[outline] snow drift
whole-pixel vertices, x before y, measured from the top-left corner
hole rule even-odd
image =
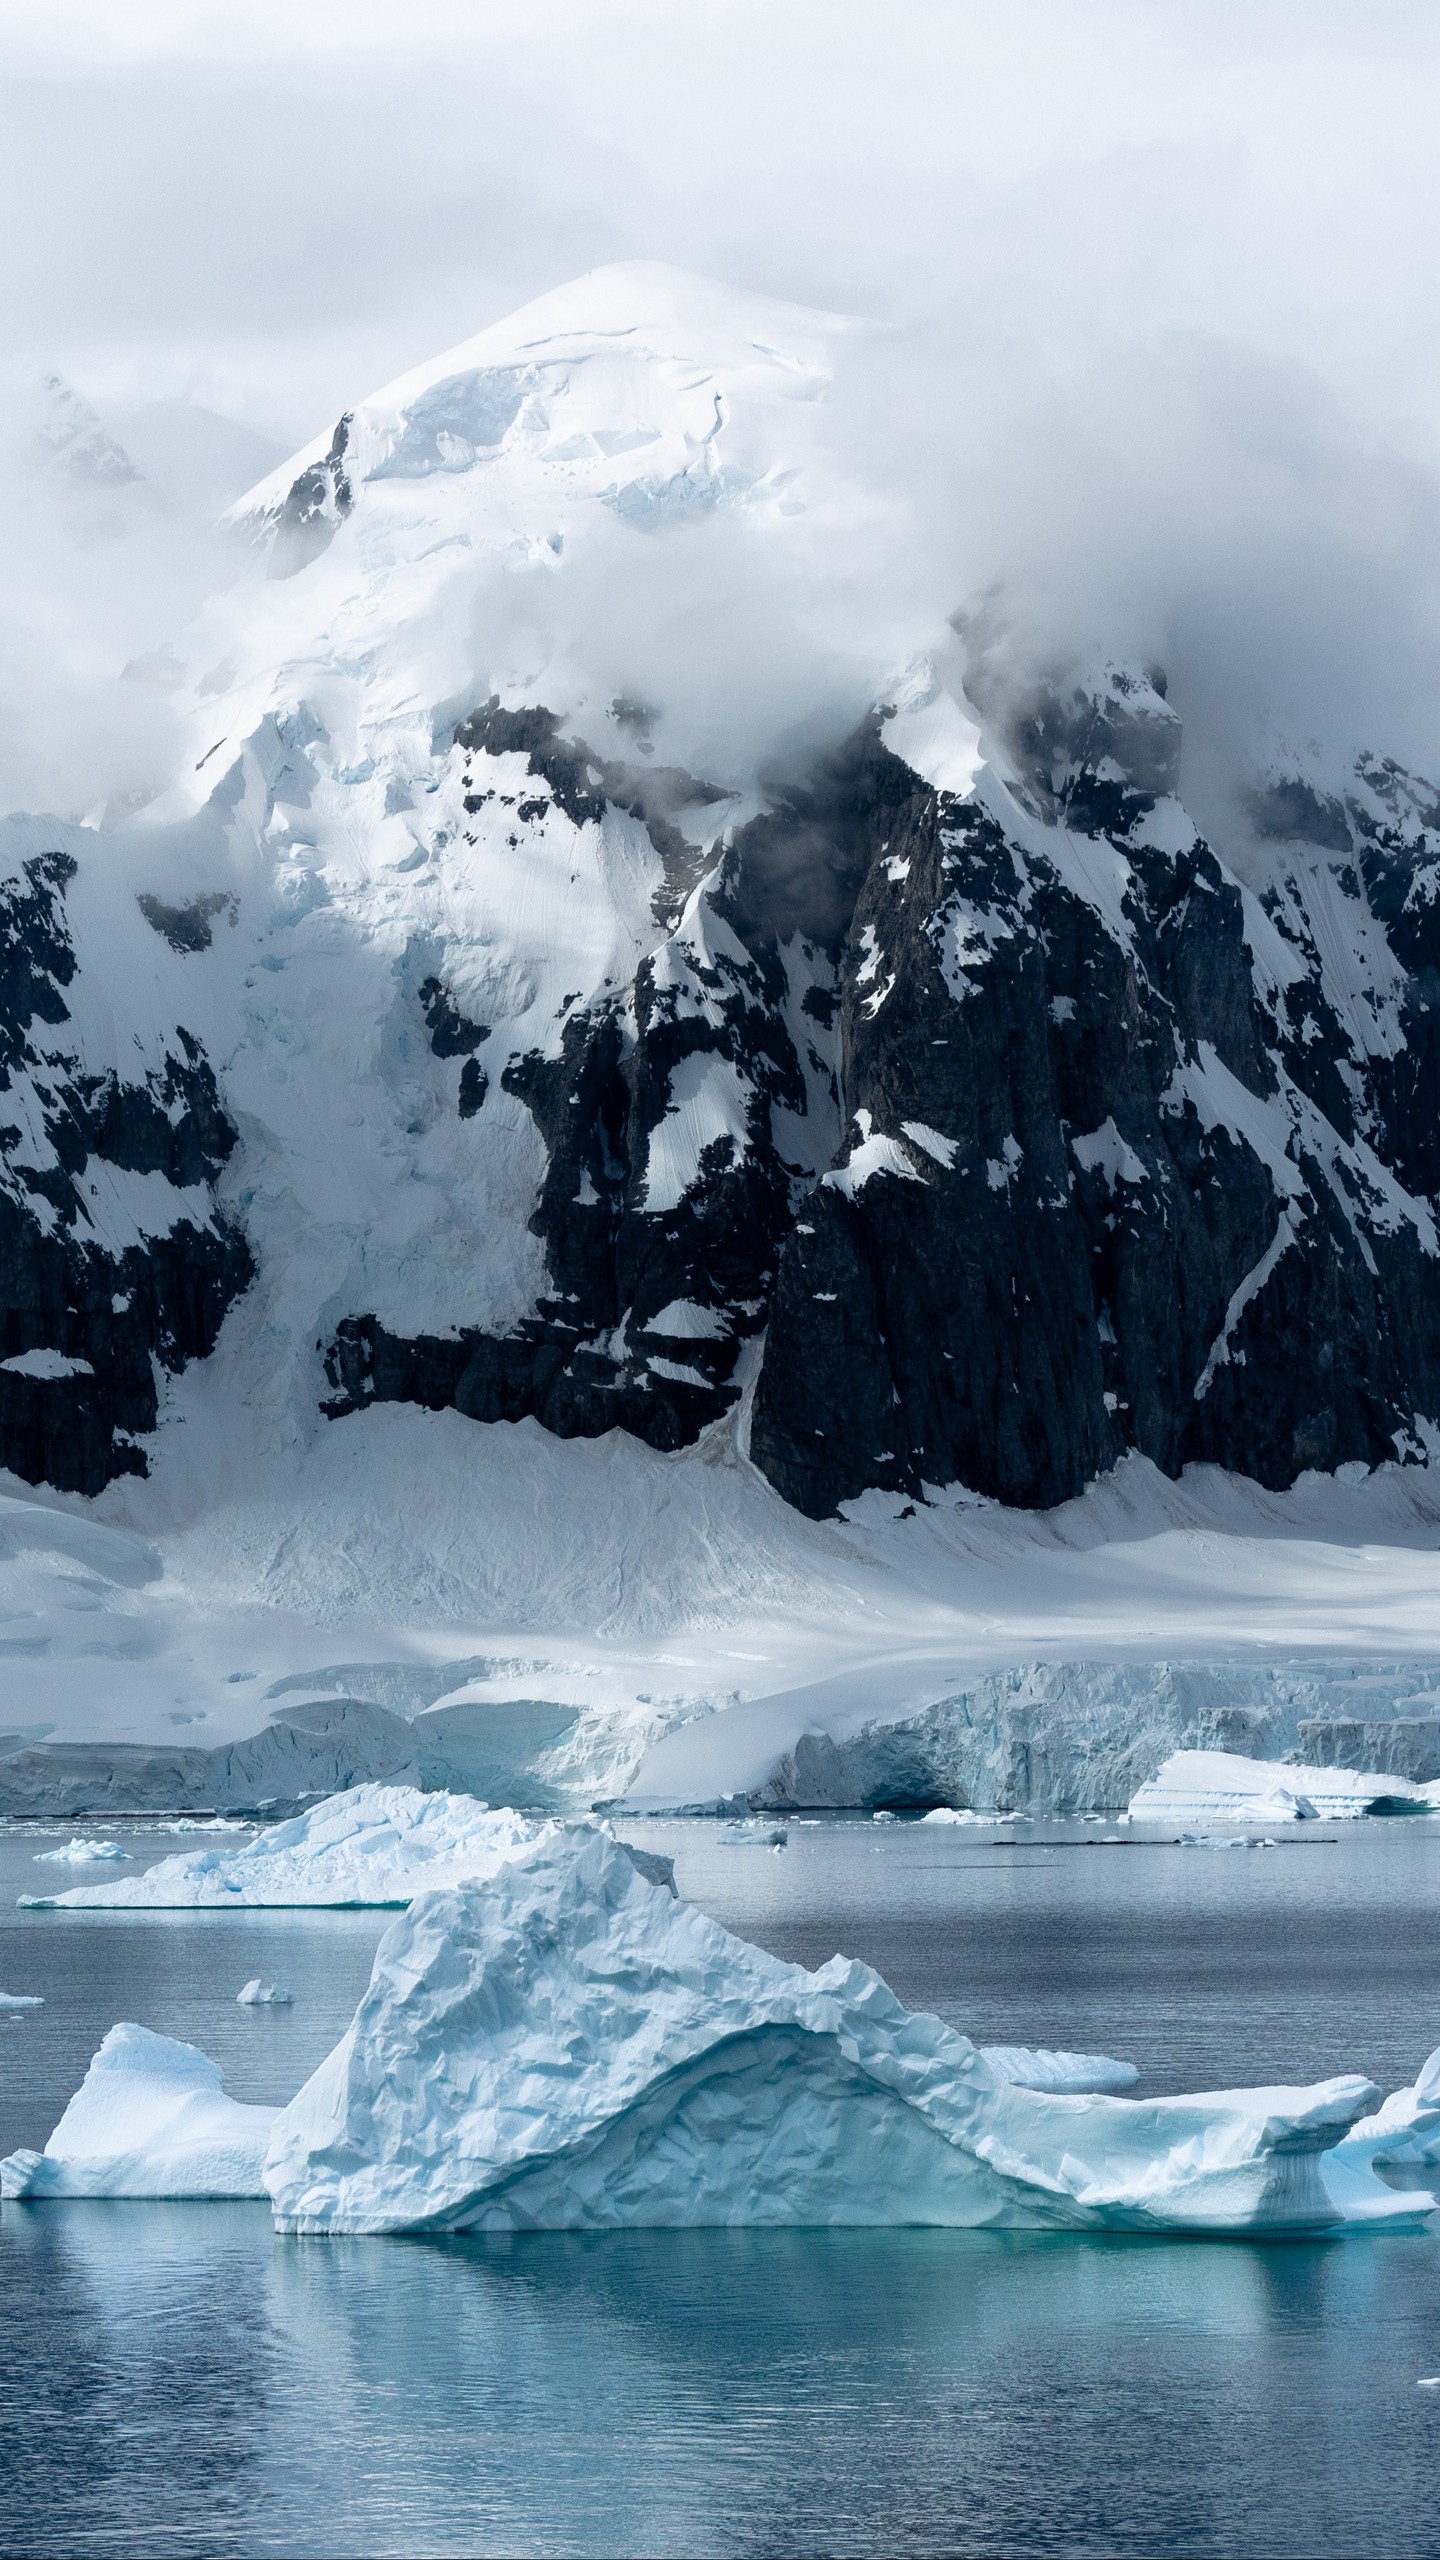
[[[1325,2184],[1323,2161],[1378,2094],[1363,2080],[1148,2101],[1037,2092],[1006,2082],[963,2035],[905,2009],[870,1968],[838,1957],[816,1974],[777,1961],[648,1883],[619,1845],[599,1830],[537,1840],[488,1882],[425,1895],[387,1932],[351,2029],[276,2122],[264,2174],[280,2230],[328,2233],[780,2224],[882,2224],[1271,2232],[1328,2228],[1350,2217]],[[1404,2220],[1431,2210],[1429,2194],[1394,2195],[1359,2164],[1355,2172],[1372,2218]]]

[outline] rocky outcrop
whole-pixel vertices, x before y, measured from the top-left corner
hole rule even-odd
[[[1053,1504],[1134,1447],[1170,1473],[1205,1458],[1281,1487],[1304,1470],[1393,1457],[1440,1398],[1440,1256],[1416,1149],[1404,1150],[1393,1054],[1376,1059],[1356,1034],[1353,991],[1328,984],[1300,879],[1258,905],[1165,796],[1178,724],[1151,691],[1153,740],[1131,692],[1124,719],[1034,720],[1007,822],[997,792],[965,802],[913,784],[870,868],[849,935],[841,1006],[848,1147],[805,1204],[781,1261],[751,1451],[789,1500],[817,1515],[875,1483],[911,1495],[956,1481],[1016,1504]],[[1322,887],[1374,932],[1363,876],[1345,863]]]
[[[141,1439],[156,1427],[158,1376],[212,1350],[224,1312],[252,1275],[246,1241],[216,1209],[213,1187],[236,1140],[199,1041],[177,1023],[158,1062],[138,1075],[129,1068],[121,987],[116,989],[110,1060],[100,1066],[71,1021],[78,966],[66,915],[66,892],[77,871],[75,853],[61,845],[0,866],[0,1463],[29,1481],[92,1494],[117,1474],[146,1470]]]

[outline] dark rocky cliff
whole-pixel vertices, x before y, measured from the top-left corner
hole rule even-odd
[[[1135,1449],[1169,1473],[1205,1459],[1281,1487],[1305,1470],[1423,1453],[1440,1414],[1440,808],[1428,785],[1371,759],[1335,794],[1294,773],[1271,776],[1228,858],[1200,838],[1177,798],[1180,730],[1159,678],[1113,669],[1089,688],[1032,693],[1021,715],[993,720],[989,758],[958,791],[927,782],[904,720],[883,710],[759,816],[704,844],[716,790],[650,759],[644,706],[615,704],[602,754],[544,709],[486,704],[438,740],[426,791],[450,795],[466,846],[595,843],[624,816],[658,884],[634,972],[569,992],[538,1047],[468,994],[463,949],[400,962],[389,984],[445,1112],[481,1147],[498,1111],[522,1105],[545,1150],[529,1221],[548,1275],[527,1313],[498,1330],[457,1299],[444,1326],[409,1328],[364,1296],[364,1255],[319,1324],[334,1416],[389,1399],[592,1437],[619,1425],[663,1451],[683,1448],[750,1394],[748,1451],[785,1500],[818,1517],[873,1487],[904,1503],[954,1483],[1020,1505],[1054,1504]],[[7,876],[0,1009],[3,1312],[0,1457],[25,1477],[85,1491],[141,1463],[162,1372],[207,1352],[253,1265],[214,1192],[236,1134],[202,1042],[177,1022],[160,1065],[131,1071],[118,987],[114,1059],[99,1073],[65,1034],[75,960],[64,908],[73,855],[56,842]],[[237,895],[207,881],[188,905],[143,889],[138,907],[198,990]],[[170,1209],[124,1243],[97,1207],[106,1174],[163,1176]],[[492,1239],[474,1232],[475,1304]]]
[[[112,1065],[84,1061],[72,1037],[71,998],[78,966],[65,908],[76,857],[62,846],[20,859],[0,882],[0,1462],[31,1482],[92,1494],[117,1474],[145,1471],[139,1439],[155,1427],[159,1402],[157,1376],[213,1349],[225,1309],[248,1282],[253,1266],[245,1239],[215,1211],[211,1188],[236,1140],[198,1040],[177,1024],[160,1065],[137,1077],[125,1063],[134,1042],[120,1029]],[[125,988],[112,990],[122,1025]]]
[[[568,1020],[560,1059],[520,1059],[505,1072],[544,1132],[550,1165],[532,1224],[545,1243],[555,1293],[514,1337],[397,1338],[361,1312],[340,1327],[329,1356],[337,1412],[385,1395],[589,1434],[620,1424],[663,1449],[689,1441],[739,1393],[741,1343],[762,1334],[750,1452],[786,1499],[817,1516],[875,1485],[912,1498],[953,1481],[1024,1506],[1064,1499],[1133,1447],[1170,1473],[1205,1458],[1279,1487],[1304,1470],[1405,1455],[1440,1408],[1440,1270],[1435,1229],[1440,962],[1432,892],[1440,843],[1433,797],[1391,767],[1365,766],[1343,801],[1277,783],[1257,814],[1276,876],[1257,898],[1196,834],[1175,798],[1180,725],[1150,680],[1113,672],[1102,690],[1036,701],[1008,737],[1009,778],[961,799],[931,787],[886,747],[879,715],[809,785],[737,835],[628,992]],[[681,1196],[655,1207],[656,1132],[700,1076],[730,1092],[732,1125],[708,1144]],[[538,795],[569,793],[580,820],[626,787],[538,714],[526,734]],[[490,739],[482,720],[461,734],[478,788]],[[1353,983],[1335,984],[1337,920],[1350,934]],[[1379,934],[1396,984],[1377,992],[1372,946]]]

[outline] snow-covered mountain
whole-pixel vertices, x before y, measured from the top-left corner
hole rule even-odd
[[[1203,842],[1179,798],[1182,733],[1161,673],[1098,658],[1087,675],[1005,684],[951,632],[918,631],[852,730],[771,779],[627,681],[616,591],[651,594],[658,549],[722,530],[743,570],[806,522],[822,541],[869,501],[839,482],[820,425],[850,324],[632,266],[583,278],[352,409],[234,510],[250,564],[173,645],[188,751],[143,814],[105,832],[19,818],[2,830],[0,1456],[20,1480],[92,1499],[123,1477],[129,1525],[216,1520],[240,1477],[273,1485],[397,1404],[581,1442],[619,1431],[695,1471],[724,1461],[777,1519],[899,1516],[978,1497],[1035,1508],[1067,1501],[1128,1457],[1170,1478],[1203,1461],[1281,1490],[1305,1474],[1424,1458],[1440,1419],[1440,1061],[1434,1053],[1440,794],[1376,755],[1336,790],[1282,764],[1261,778],[1234,844]],[[452,1451],[452,1423],[420,1417],[404,1448]],[[513,1573],[494,1614],[520,1624]]]

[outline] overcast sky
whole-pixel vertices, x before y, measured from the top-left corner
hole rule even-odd
[[[1224,727],[1269,669],[1286,718],[1359,722],[1422,761],[1436,726],[1440,383],[1436,123],[1440,97],[1440,14],[1432,6],[1148,0],[720,0],[343,0],[0,0],[6,76],[0,87],[0,364],[11,389],[57,366],[102,406],[170,396],[204,403],[292,445],[379,383],[568,276],[613,257],[665,257],[733,282],[898,323],[885,365],[853,389],[854,435],[943,518],[939,547],[956,582],[1013,574],[1062,623],[1169,651],[1200,727]]]

